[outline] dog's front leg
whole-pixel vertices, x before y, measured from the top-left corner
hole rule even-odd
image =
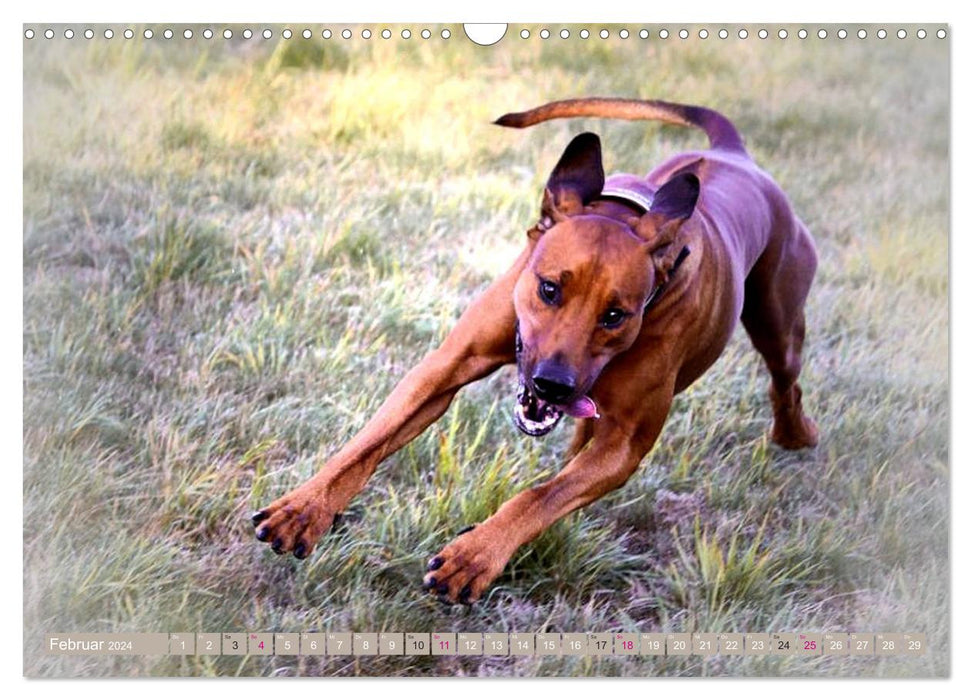
[[[554,478],[514,496],[487,520],[459,536],[429,561],[423,585],[453,602],[474,602],[501,572],[517,548],[534,539],[558,519],[623,485],[633,473],[658,436],[669,409],[673,392],[667,390],[645,397],[647,415],[636,423],[612,421],[607,414],[593,422],[592,439]]]
[[[418,435],[444,412],[459,388],[515,360],[515,313],[512,300],[513,287],[528,257],[527,249],[510,270],[498,280],[466,311],[440,348],[431,353],[407,374],[361,431],[308,481],[253,515],[257,538],[270,543],[276,553],[293,552],[299,559],[309,555],[319,539],[330,527],[334,519],[360,491],[381,461]]]

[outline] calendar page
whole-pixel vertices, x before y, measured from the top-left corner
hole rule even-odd
[[[467,25],[430,23],[68,24],[23,24],[23,673],[30,678],[308,676],[947,677],[950,669],[949,423],[950,30],[947,24],[676,23]]]

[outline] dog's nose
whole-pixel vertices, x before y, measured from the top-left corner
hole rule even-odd
[[[541,363],[532,377],[533,385],[537,396],[542,400],[553,403],[561,403],[573,395],[576,389],[575,378],[563,368],[545,363]]]

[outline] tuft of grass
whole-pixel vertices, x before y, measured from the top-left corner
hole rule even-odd
[[[324,70],[343,71],[348,69],[351,64],[351,57],[348,52],[335,42],[323,42],[301,38],[293,41],[283,41],[278,43],[266,62],[266,71],[270,74],[290,70]]]
[[[161,133],[161,143],[164,150],[171,151],[182,149],[197,149],[204,150],[210,145],[211,137],[206,127],[199,123],[187,123],[179,121],[173,121],[163,125]]]
[[[694,537],[694,553],[690,555],[679,547],[680,559],[679,566],[671,565],[671,574],[676,594],[684,605],[688,600],[688,585],[682,576],[695,578],[710,613],[717,612],[728,603],[764,600],[765,596],[771,593],[773,582],[770,570],[771,555],[762,549],[762,540],[765,534],[766,521],[764,521],[749,544],[741,544],[739,533],[733,533],[726,547],[696,519]]]
[[[145,234],[135,239],[135,246],[133,266],[134,284],[148,295],[155,294],[163,285],[184,281],[204,284],[232,271],[227,260],[232,251],[222,232],[213,227],[199,226],[174,217],[162,215]]]

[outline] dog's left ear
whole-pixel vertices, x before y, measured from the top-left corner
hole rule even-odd
[[[693,172],[682,172],[669,179],[656,193],[649,212],[638,218],[631,219],[629,223],[634,232],[646,242],[648,251],[653,258],[656,270],[661,282],[665,281],[670,270],[680,251],[679,246],[672,245],[682,225],[693,214],[700,192],[700,181]]]
[[[659,214],[671,219],[683,220],[689,218],[693,212],[700,192],[700,183],[697,175],[691,172],[684,172],[673,177],[658,190],[651,205],[651,213]]]
[[[553,225],[581,212],[585,204],[589,202],[601,193],[605,182],[600,141],[598,135],[588,132],[576,136],[567,147],[548,179],[544,193],[541,210],[541,220],[530,232],[531,236],[540,234]]]

